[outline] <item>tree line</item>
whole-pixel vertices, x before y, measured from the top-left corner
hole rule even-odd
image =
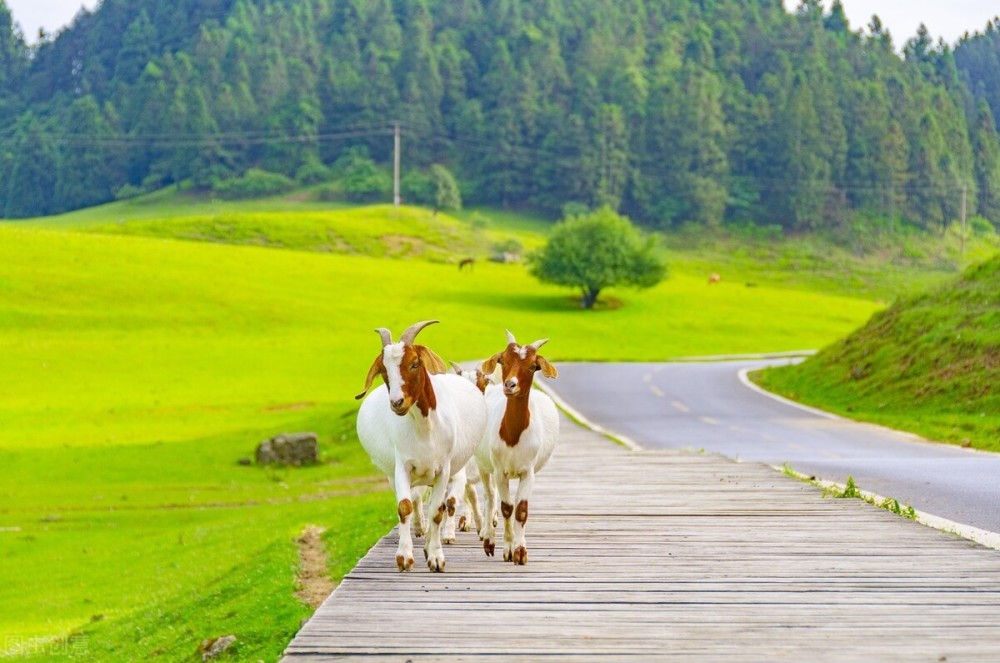
[[[432,164],[456,174],[466,202],[548,211],[606,206],[651,227],[745,221],[805,230],[835,226],[859,218],[898,218],[926,228],[938,228],[958,216],[964,191],[969,211],[1000,223],[1000,147],[996,119],[1000,73],[998,23],[952,47],[932,41],[924,28],[904,43],[901,54],[877,16],[863,30],[850,27],[839,1],[805,0],[791,13],[777,0],[275,0],[105,0],[95,12],[82,12],[69,29],[29,49],[0,0],[0,215],[10,218],[59,212],[181,182],[209,190],[255,169],[309,182],[350,152],[387,166],[391,160],[393,122],[403,126],[405,169],[428,172]]]

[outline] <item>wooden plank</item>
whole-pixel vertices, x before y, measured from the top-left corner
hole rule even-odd
[[[552,661],[599,661],[664,659],[760,661],[925,660],[1000,660],[1000,553],[909,521],[856,500],[825,499],[820,490],[784,476],[761,464],[733,462],[716,455],[674,451],[628,451],[563,419],[563,436],[555,458],[536,480],[528,527],[529,564],[523,568],[485,557],[475,534],[460,533],[457,543],[446,548],[447,573],[433,575],[423,565],[404,575],[395,570],[396,531],[388,533],[359,563],[287,647],[285,661],[368,660],[446,661],[522,657]]]

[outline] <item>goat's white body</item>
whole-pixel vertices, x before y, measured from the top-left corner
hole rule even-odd
[[[430,375],[438,406],[424,417],[415,405],[405,416],[399,416],[390,411],[388,390],[380,388],[372,391],[364,400],[358,413],[357,430],[360,441],[376,467],[392,480],[395,474],[397,462],[408,464],[412,486],[429,486],[446,459],[450,460],[449,478],[466,466],[480,440],[486,420],[486,413],[483,398],[476,388],[465,380],[452,374]]]
[[[376,467],[384,473],[395,490],[398,500],[410,497],[414,486],[433,486],[432,496],[440,493],[442,503],[447,481],[464,468],[481,442],[487,419],[485,402],[479,390],[468,381],[454,374],[428,375],[438,404],[425,418],[415,404],[404,416],[397,416],[390,408],[390,390],[383,388],[375,389],[365,398],[358,413],[357,430],[360,441]],[[412,560],[412,545],[408,522],[401,522],[400,546],[397,557]],[[441,569],[444,563],[439,541],[428,541],[425,547],[430,563],[439,558]],[[431,509],[438,510],[439,504],[431,504]]]
[[[558,410],[549,396],[536,389],[531,390],[528,406],[530,421],[515,446],[509,446],[499,435],[500,426],[507,404],[507,398],[499,385],[489,385],[485,394],[488,414],[486,447],[489,453],[489,468],[510,478],[519,477],[530,468],[535,472],[541,470],[553,454],[559,435],[559,423]],[[475,458],[481,463],[484,450],[480,444]]]

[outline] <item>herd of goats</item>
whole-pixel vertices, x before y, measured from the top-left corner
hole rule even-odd
[[[376,376],[381,376],[387,388],[374,390],[365,399],[358,414],[357,430],[360,441],[377,468],[384,472],[395,491],[400,525],[396,564],[401,572],[414,566],[412,534],[425,535],[424,553],[430,571],[443,572],[446,564],[442,544],[455,542],[456,512],[470,510],[487,556],[495,555],[498,495],[504,524],[504,560],[520,565],[528,563],[525,530],[534,478],[551,456],[559,435],[559,416],[551,397],[531,387],[536,372],[553,379],[558,372],[538,351],[548,338],[521,346],[508,330],[506,348],[485,361],[479,370],[464,370],[455,363],[451,374],[442,359],[427,347],[413,342],[420,331],[437,320],[419,322],[406,329],[395,343],[385,327],[375,330],[381,335],[382,349],[368,372],[364,389],[356,398],[366,397]],[[482,482],[486,503],[485,513],[481,512],[475,483]],[[457,529],[468,530],[471,526],[469,515],[459,514]],[[430,522],[426,522],[423,505],[427,485]],[[510,495],[510,480],[519,479],[514,500]]]

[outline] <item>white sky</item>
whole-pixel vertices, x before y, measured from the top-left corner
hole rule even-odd
[[[873,15],[878,15],[881,21],[891,34],[896,48],[900,49],[907,40],[916,34],[918,26],[924,22],[936,43],[940,37],[953,46],[966,31],[971,35],[977,31],[983,32],[987,23],[1000,13],[1000,4],[995,0],[841,0],[853,32],[863,28],[867,33],[867,26]],[[800,0],[783,0],[787,9],[792,12],[800,4]],[[833,0],[824,0],[823,4],[828,10]]]
[[[865,28],[873,14],[877,14],[891,33],[897,48],[916,33],[917,26],[923,21],[936,41],[940,36],[952,45],[966,32],[982,31],[987,22],[1000,13],[1000,4],[995,0],[841,0],[853,29]],[[30,44],[36,41],[39,27],[44,27],[47,32],[53,33],[68,24],[83,5],[92,10],[99,0],[5,0],[16,21],[21,27]],[[799,4],[799,0],[783,0],[791,11]],[[828,7],[833,0],[824,0],[824,5]]]
[[[38,30],[41,26],[49,33],[55,33],[61,28],[69,24],[81,8],[85,6],[91,10],[98,4],[97,0],[4,0],[13,15],[15,23],[20,25],[27,41],[34,44],[37,40]]]

